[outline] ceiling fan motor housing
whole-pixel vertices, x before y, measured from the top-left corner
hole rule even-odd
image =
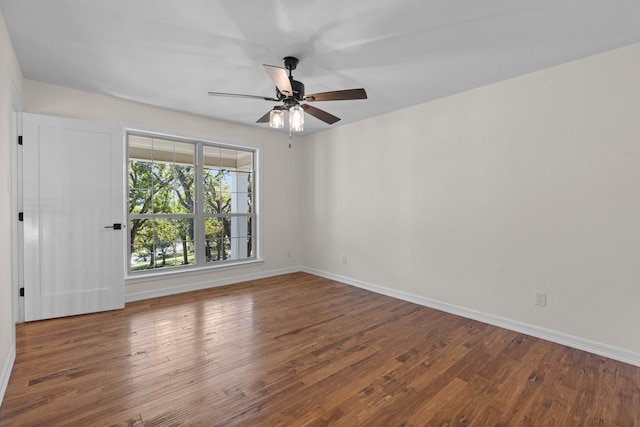
[[[303,100],[305,93],[304,84],[298,81],[294,80],[292,74],[292,70],[296,70],[299,59],[295,57],[291,56],[287,56],[283,58],[283,62],[286,70],[288,70],[289,74],[289,79],[293,93],[293,96],[289,97],[281,93],[276,86],[276,96],[278,100],[283,101],[286,107],[289,108],[295,105],[298,105],[299,102]]]
[[[299,81],[294,80],[290,78],[292,88],[294,95],[288,98],[299,102],[302,101],[305,95],[305,87],[303,83]],[[276,98],[281,101],[287,99],[287,96],[280,92],[276,86]]]

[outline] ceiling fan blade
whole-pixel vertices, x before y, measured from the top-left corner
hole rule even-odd
[[[270,97],[268,97],[253,95],[238,94],[232,93],[213,92],[209,92],[207,93],[211,96],[215,96],[234,97],[238,98],[259,99],[269,101],[274,101],[278,102],[280,100]]]
[[[341,119],[325,111],[312,106],[307,104],[303,104],[301,105],[305,112],[323,121],[328,124],[334,124]]]
[[[307,95],[304,98],[305,101],[312,102],[327,101],[348,100],[363,99],[367,99],[367,95],[365,89],[359,88],[355,89],[344,90],[325,92]]]
[[[263,64],[263,66],[270,77],[274,82],[279,91],[286,96],[293,96],[293,90],[287,72],[284,68]]]
[[[270,121],[270,114],[272,110],[269,110],[269,111],[257,120],[256,123],[269,123]]]
[[[360,88],[361,89],[356,89],[336,90],[328,92],[313,93],[304,97],[304,100],[308,102],[329,101],[348,101],[352,99],[367,99],[367,93],[364,89]]]

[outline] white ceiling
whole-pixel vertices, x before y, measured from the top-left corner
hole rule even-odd
[[[0,0],[1,10],[25,78],[240,123],[268,128],[268,124],[255,124],[257,119],[277,104],[261,100],[209,97],[208,90],[274,97],[274,86],[261,64],[281,65],[283,56],[297,56],[301,60],[293,76],[305,84],[307,93],[365,87],[369,100],[319,102],[312,104],[342,118],[334,127],[626,45],[640,42],[640,0],[239,0],[233,1],[183,0]],[[331,126],[307,115],[305,134],[326,129]]]

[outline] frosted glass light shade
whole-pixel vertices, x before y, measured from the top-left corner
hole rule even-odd
[[[297,105],[290,108],[289,111],[290,131],[297,132],[302,132],[304,129],[304,112],[303,108]]]
[[[270,119],[269,123],[271,128],[282,128],[284,125],[284,115],[283,111],[274,109],[270,113]]]

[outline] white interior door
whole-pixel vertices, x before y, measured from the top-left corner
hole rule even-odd
[[[28,321],[115,309],[124,307],[124,253],[123,166],[124,162],[122,131],[114,126],[39,115],[23,114],[23,183],[25,320]],[[119,230],[114,224],[123,224]]]

